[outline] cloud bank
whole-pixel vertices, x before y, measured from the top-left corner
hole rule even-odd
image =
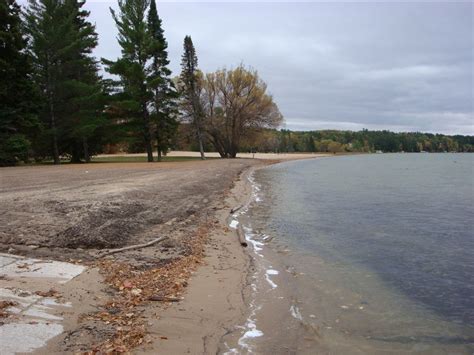
[[[287,128],[300,130],[315,129],[388,129],[396,131],[423,131],[453,134],[474,134],[473,101],[473,47],[473,3],[417,2],[328,3],[310,2],[287,3],[279,2],[158,2],[158,9],[169,45],[171,68],[178,75],[184,35],[191,35],[198,52],[200,69],[210,72],[223,67],[232,67],[243,63],[258,70],[284,115]],[[116,40],[116,29],[109,12],[109,6],[116,8],[115,1],[92,1],[85,6],[91,11],[91,20],[96,24],[100,39],[96,56],[112,59],[121,54]]]

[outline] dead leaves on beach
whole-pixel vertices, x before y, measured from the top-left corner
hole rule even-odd
[[[126,353],[137,346],[151,342],[151,338],[147,335],[145,318],[144,317],[145,305],[150,302],[161,302],[167,304],[181,300],[185,288],[192,271],[202,262],[204,245],[210,225],[206,224],[199,227],[195,235],[183,241],[188,252],[184,255],[158,267],[144,270],[135,267],[127,263],[119,263],[112,259],[101,260],[97,264],[106,281],[114,290],[114,297],[104,304],[101,311],[84,317],[88,320],[99,321],[114,329],[114,335],[84,354],[115,353]]]
[[[51,288],[47,291],[36,291],[35,294],[42,297],[47,297],[51,298],[52,297],[56,298],[60,298],[61,296],[60,292],[56,291],[56,290]]]
[[[18,303],[14,301],[6,300],[8,301],[3,300],[1,301],[0,302],[0,318],[5,318],[9,316],[10,314],[7,309],[11,307],[14,307],[18,305]]]

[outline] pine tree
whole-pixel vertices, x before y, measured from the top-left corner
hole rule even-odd
[[[51,144],[52,156],[55,164],[59,164],[60,160],[60,154],[58,138],[59,134],[58,125],[59,121],[57,105],[61,102],[59,83],[61,79],[61,64],[63,61],[63,57],[70,44],[70,37],[72,25],[72,19],[65,13],[64,5],[56,0],[30,0],[26,18],[27,20],[27,29],[31,39],[30,44],[30,49],[32,54],[35,72],[35,80],[42,94],[44,101],[46,104],[41,116],[44,123],[49,129],[45,131],[45,145]]]
[[[196,133],[202,161],[205,157],[203,146],[203,111],[199,97],[198,76],[198,61],[195,49],[192,40],[190,36],[186,36],[184,40],[184,51],[181,64],[182,70],[180,77],[181,87],[183,98],[182,106],[187,115],[191,117],[191,122]]]
[[[43,120],[48,129],[44,138],[37,143],[37,149],[45,151],[44,155],[48,155],[48,145],[52,146],[52,154],[55,165],[60,163],[60,154],[68,154],[72,156],[72,160],[78,162],[81,156],[88,160],[90,154],[87,144],[87,137],[96,130],[90,126],[97,128],[97,121],[93,117],[102,110],[97,107],[100,103],[101,90],[100,79],[97,74],[97,65],[91,55],[92,50],[97,44],[97,35],[94,28],[87,20],[88,12],[82,10],[83,1],[73,0],[30,0],[26,16],[28,33],[31,39],[30,51],[32,55],[35,72],[35,80],[43,96],[46,106],[42,113]],[[76,145],[79,139],[84,143],[82,154]],[[91,126],[91,120],[96,123]]]
[[[176,102],[178,94],[170,77],[171,73],[168,67],[169,63],[167,49],[168,45],[162,27],[162,22],[158,15],[155,0],[151,0],[150,7],[148,14],[148,30],[152,38],[152,43],[150,47],[150,52],[152,59],[148,81],[148,85],[153,93],[153,116],[155,124],[155,132],[157,144],[158,161],[161,161],[162,154],[166,154],[170,147],[171,143],[177,132],[178,123],[176,119],[177,113],[177,106]]]
[[[37,96],[31,81],[31,64],[25,50],[27,42],[23,33],[19,7],[14,0],[0,0],[0,166],[7,165],[13,165],[19,161],[27,161],[32,138],[39,128],[39,122],[36,115],[36,107],[38,103],[35,99]]]
[[[97,45],[98,36],[93,25],[87,19],[90,13],[82,9],[85,3],[84,1],[70,0],[71,11],[75,13],[74,22],[74,29],[76,34],[75,49],[65,65],[66,76],[65,89],[69,95],[67,102],[68,106],[64,110],[66,127],[61,137],[64,141],[64,150],[71,155],[72,162],[78,162],[82,159],[89,163],[91,154],[97,152],[97,143],[101,143],[100,130],[106,123],[102,113],[105,102],[104,92],[95,58],[91,55],[93,50]]]
[[[153,43],[152,37],[145,20],[146,11],[149,5],[149,0],[118,0],[119,14],[110,9],[119,32],[118,41],[122,49],[122,57],[115,61],[103,59],[107,71],[120,77],[119,81],[115,82],[117,92],[112,110],[116,116],[120,116],[121,120],[126,122],[133,130],[137,125],[142,126],[140,130],[147,153],[147,158],[149,162],[153,161],[150,115],[148,105],[153,102],[153,92],[149,89],[147,80],[148,72],[148,62],[151,58],[150,49]]]

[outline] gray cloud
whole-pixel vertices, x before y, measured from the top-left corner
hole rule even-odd
[[[417,3],[385,2],[359,3],[284,3],[272,2],[208,3],[158,2],[158,9],[169,45],[171,68],[178,75],[184,35],[191,35],[197,49],[201,69],[206,71],[235,66],[242,62],[257,69],[269,88],[285,117],[287,127],[293,129],[389,129],[397,131],[426,131],[453,134],[474,134],[473,107],[473,4],[466,3],[421,2]],[[121,54],[115,39],[116,29],[108,9],[110,5],[116,7],[115,2],[90,0],[86,5],[101,37],[95,55],[113,59]]]

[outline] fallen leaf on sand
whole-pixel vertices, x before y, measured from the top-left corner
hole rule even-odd
[[[129,353],[135,348],[145,342],[150,342],[146,338],[146,317],[143,317],[142,307],[159,294],[160,300],[167,302],[173,302],[181,300],[180,296],[187,284],[187,280],[204,257],[204,247],[211,225],[210,223],[205,223],[198,228],[197,233],[182,241],[186,252],[164,264],[148,269],[139,269],[128,263],[110,259],[99,260],[96,264],[105,278],[105,282],[113,288],[116,292],[113,298],[108,300],[103,306],[103,310],[92,315],[94,319],[113,326],[115,333],[104,342],[93,347],[88,354],[117,353],[124,352]],[[160,337],[165,340],[169,338]]]
[[[132,282],[129,280],[125,280],[123,283],[123,287],[126,288],[132,288],[133,286]]]
[[[61,294],[57,291],[51,288],[49,291],[36,291],[35,294],[44,297],[59,297],[60,295]]]

